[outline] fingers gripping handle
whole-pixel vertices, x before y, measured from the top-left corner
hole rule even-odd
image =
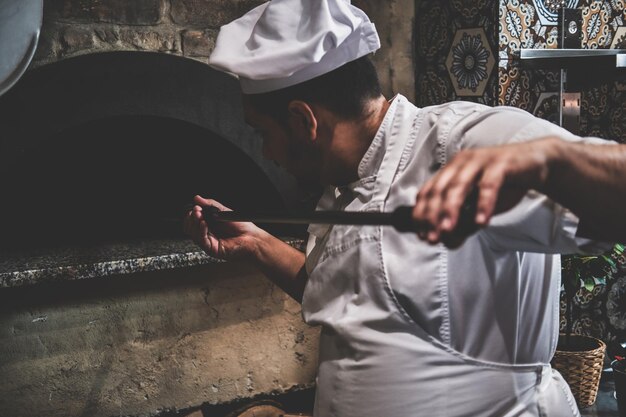
[[[476,231],[479,227],[476,223],[477,204],[479,193],[478,189],[474,189],[468,195],[460,209],[458,220],[454,233],[460,235],[467,236]],[[429,227],[420,224],[414,220],[412,215],[413,211],[413,206],[400,206],[393,211],[392,218],[392,224],[399,232],[418,232],[423,229],[428,229]]]

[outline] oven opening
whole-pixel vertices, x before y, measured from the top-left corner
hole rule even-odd
[[[7,166],[2,179],[5,203],[1,209],[2,241],[5,246],[34,247],[43,245],[92,243],[149,238],[184,238],[181,221],[196,194],[216,199],[232,209],[253,208],[263,211],[284,209],[280,196],[258,166],[232,144],[207,130],[183,121],[151,116],[118,116],[90,122],[67,129],[42,142],[41,146],[27,152]],[[276,234],[298,234],[297,230],[264,225]]]
[[[0,141],[0,187],[3,199],[0,208],[0,248],[45,247],[60,244],[78,245],[155,238],[183,238],[182,220],[196,194],[216,199],[232,209],[269,211],[303,207],[302,203],[291,178],[262,157],[260,140],[243,120],[238,82],[197,62],[161,54],[139,53],[108,53],[83,56],[39,68],[25,75],[15,87],[0,100],[0,119],[5,135]],[[306,226],[261,225],[272,233],[284,236],[305,236]]]

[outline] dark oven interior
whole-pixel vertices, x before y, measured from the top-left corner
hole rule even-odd
[[[182,236],[181,220],[196,193],[212,197],[233,208],[272,210],[310,206],[311,202],[299,199],[293,180],[261,157],[259,140],[243,121],[237,81],[200,63],[162,54],[125,52],[82,56],[42,67],[27,73],[11,91],[0,99],[0,114],[2,157],[0,184],[4,200],[0,208],[1,247],[39,246],[62,243],[77,244],[124,239]],[[305,231],[300,227],[289,228],[266,225],[275,234],[299,235]]]

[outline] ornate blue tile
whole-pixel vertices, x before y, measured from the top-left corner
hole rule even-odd
[[[558,92],[542,92],[539,96],[536,104],[533,111],[533,114],[538,117],[556,124],[559,122],[558,117],[558,112],[559,96]]]
[[[615,282],[609,289],[607,293],[606,309],[610,324],[617,332],[621,333],[622,337],[626,337],[626,311],[624,306],[626,306],[626,277],[623,276],[618,279]]]
[[[622,49],[626,48],[626,27],[618,27],[613,37],[612,43],[611,44],[611,48],[616,49]]]
[[[534,5],[538,15],[541,24],[545,26],[556,25],[558,17],[558,9],[562,7],[571,8],[575,8],[579,5],[579,0],[533,0]]]
[[[608,2],[598,1],[592,1],[589,5],[582,8],[582,20],[583,24],[582,31],[583,36],[582,43],[583,48],[589,49],[602,48],[606,48],[611,45],[613,34],[610,23],[613,19],[612,7]]]
[[[449,73],[455,90],[458,96],[481,96],[485,90],[487,83],[495,65],[495,58],[488,42],[487,37],[483,28],[473,28],[469,29],[459,29],[456,33],[446,60],[446,67]]]
[[[533,37],[534,10],[532,5],[519,0],[510,0],[512,1],[500,2],[500,27],[499,40],[501,49],[507,49],[511,51],[530,47],[534,44]]]

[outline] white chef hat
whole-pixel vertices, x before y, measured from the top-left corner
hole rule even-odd
[[[363,11],[351,5],[349,0],[272,0],[255,8],[240,18],[222,27],[217,38],[215,48],[209,60],[209,66],[238,75],[243,93],[248,94],[264,93],[288,87],[320,76],[380,48],[380,41],[374,25]]]

